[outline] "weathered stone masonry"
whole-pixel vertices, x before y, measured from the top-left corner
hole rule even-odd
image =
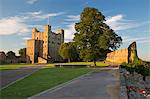
[[[42,32],[39,31],[35,28],[32,29],[32,38],[29,40],[27,40],[27,48],[26,52],[27,54],[27,58],[28,62],[35,63],[47,63],[55,61],[60,61],[61,59],[61,58],[58,52],[60,46],[64,41],[64,30],[62,29],[57,30],[55,33],[51,31],[51,26],[47,25],[44,26],[44,31]]]
[[[138,58],[137,53],[136,42],[132,42],[134,43],[130,44],[128,48],[123,49],[114,51],[107,54],[106,61],[117,63],[121,63],[125,62],[128,63],[133,63],[136,57]]]

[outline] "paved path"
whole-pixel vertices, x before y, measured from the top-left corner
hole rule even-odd
[[[41,68],[40,66],[37,66],[33,67],[29,67],[17,69],[12,70],[0,71],[0,89],[5,87],[12,83],[13,82],[17,80],[25,77],[31,74]]]
[[[79,79],[74,80],[70,83],[62,87],[59,87],[53,90],[46,91],[45,93],[33,96],[32,99],[118,99],[120,86],[119,78],[119,74],[118,70],[113,69],[101,70],[99,69],[89,74],[79,78]]]

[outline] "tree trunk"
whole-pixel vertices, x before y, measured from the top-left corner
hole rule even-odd
[[[94,59],[93,63],[94,61],[94,67],[96,67],[96,61]]]
[[[68,62],[70,63],[70,58],[68,58]]]

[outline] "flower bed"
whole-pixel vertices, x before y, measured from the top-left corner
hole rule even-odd
[[[148,98],[150,95],[149,88],[150,86],[150,82],[149,84],[150,80],[149,82],[150,79],[147,79],[145,78],[150,77],[150,68],[147,67],[150,65],[143,66],[143,65],[127,64],[122,64],[120,70],[121,70],[121,74],[122,72],[125,79],[125,83],[127,90],[127,92],[129,99],[150,99]]]

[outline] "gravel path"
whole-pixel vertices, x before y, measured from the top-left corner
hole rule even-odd
[[[99,69],[87,75],[83,76],[78,79],[74,80],[68,84],[65,85],[61,87],[59,87],[53,90],[49,90],[44,93],[30,97],[32,99],[118,99],[120,86],[119,74],[119,70],[117,69],[111,69],[101,70]]]

